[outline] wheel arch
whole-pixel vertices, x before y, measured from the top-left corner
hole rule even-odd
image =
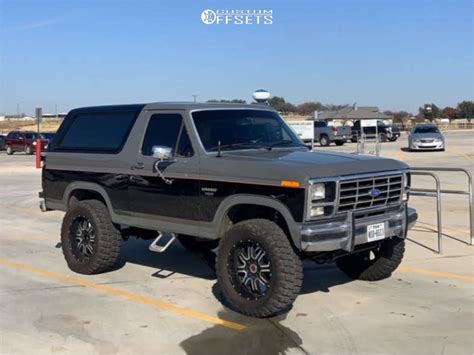
[[[86,182],[71,182],[67,187],[64,192],[63,199],[64,208],[68,208],[72,198],[76,198],[80,201],[86,199],[97,199],[105,204],[109,212],[111,218],[114,222],[116,220],[116,216],[113,210],[112,204],[108,195],[104,188],[98,184]]]
[[[297,225],[289,209],[280,201],[270,197],[247,194],[237,194],[229,197],[222,201],[218,209],[214,218],[214,223],[216,230],[216,234],[220,238],[226,230],[226,225],[230,220],[232,223],[232,214],[240,211],[245,210],[249,218],[245,218],[241,219],[237,217],[237,222],[253,218],[264,218],[272,220],[266,216],[270,212],[275,212],[279,216],[281,216],[281,222],[285,224],[276,223],[288,234],[290,241],[297,249],[299,245],[299,234]],[[262,213],[253,213],[250,208],[252,207]]]

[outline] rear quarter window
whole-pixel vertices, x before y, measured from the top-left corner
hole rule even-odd
[[[109,112],[80,112],[72,116],[69,121],[65,130],[59,138],[53,150],[58,151],[93,152],[102,153],[116,153],[120,152],[138,115],[137,111],[113,111]]]

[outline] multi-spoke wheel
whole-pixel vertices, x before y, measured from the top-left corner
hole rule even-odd
[[[246,298],[256,300],[264,296],[269,291],[271,284],[271,278],[272,278],[270,257],[265,250],[259,243],[252,240],[248,240],[240,242],[232,248],[228,255],[229,265],[235,265],[229,271],[232,284],[239,294]]]
[[[377,281],[389,277],[392,273],[399,265],[403,258],[405,247],[405,240],[397,237],[393,237],[383,241],[379,248],[354,254],[347,255],[336,260],[336,263],[339,268],[351,278],[359,279],[369,281]]]
[[[65,215],[63,221],[61,232],[61,238],[63,253],[70,269],[76,272],[86,274],[92,274],[104,272],[109,270],[114,266],[119,254],[122,238],[121,233],[111,221],[107,208],[102,202],[95,200],[79,201],[72,205]]]
[[[289,309],[299,293],[302,282],[302,265],[291,244],[288,237],[278,225],[266,219],[253,219],[237,223],[228,230],[220,242],[217,255],[216,268],[219,284],[226,302],[233,309],[244,314],[256,317],[266,317],[278,314]]]
[[[87,218],[82,216],[78,216],[71,225],[70,230],[70,237],[72,240],[72,250],[75,256],[79,259],[84,258],[88,258],[92,256],[95,242],[95,234],[94,229],[91,222]]]

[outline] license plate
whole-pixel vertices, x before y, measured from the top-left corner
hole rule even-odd
[[[368,242],[370,242],[383,239],[385,238],[385,223],[377,223],[379,224],[368,225],[367,228],[367,238]]]

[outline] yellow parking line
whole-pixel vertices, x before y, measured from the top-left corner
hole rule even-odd
[[[416,268],[405,266],[399,266],[398,271],[410,273],[414,273],[432,276],[442,277],[454,279],[460,279],[468,281],[474,281],[474,276],[468,275],[458,274],[431,270]]]
[[[405,160],[404,159],[404,156],[403,151],[399,150],[397,153],[397,159],[401,161]]]
[[[469,156],[469,155],[464,152],[464,150],[458,147],[454,146],[449,146],[450,150],[451,149],[459,155],[460,155],[465,159],[472,162],[473,158]]]
[[[188,309],[161,302],[152,298],[131,293],[130,292],[80,279],[66,275],[64,275],[45,270],[4,258],[0,258],[0,264],[6,265],[18,269],[42,276],[72,284],[82,286],[104,292],[129,300],[145,304],[162,309],[191,318],[192,318],[223,326],[235,330],[241,330],[246,328],[246,326],[242,324],[224,320],[216,317]]]

